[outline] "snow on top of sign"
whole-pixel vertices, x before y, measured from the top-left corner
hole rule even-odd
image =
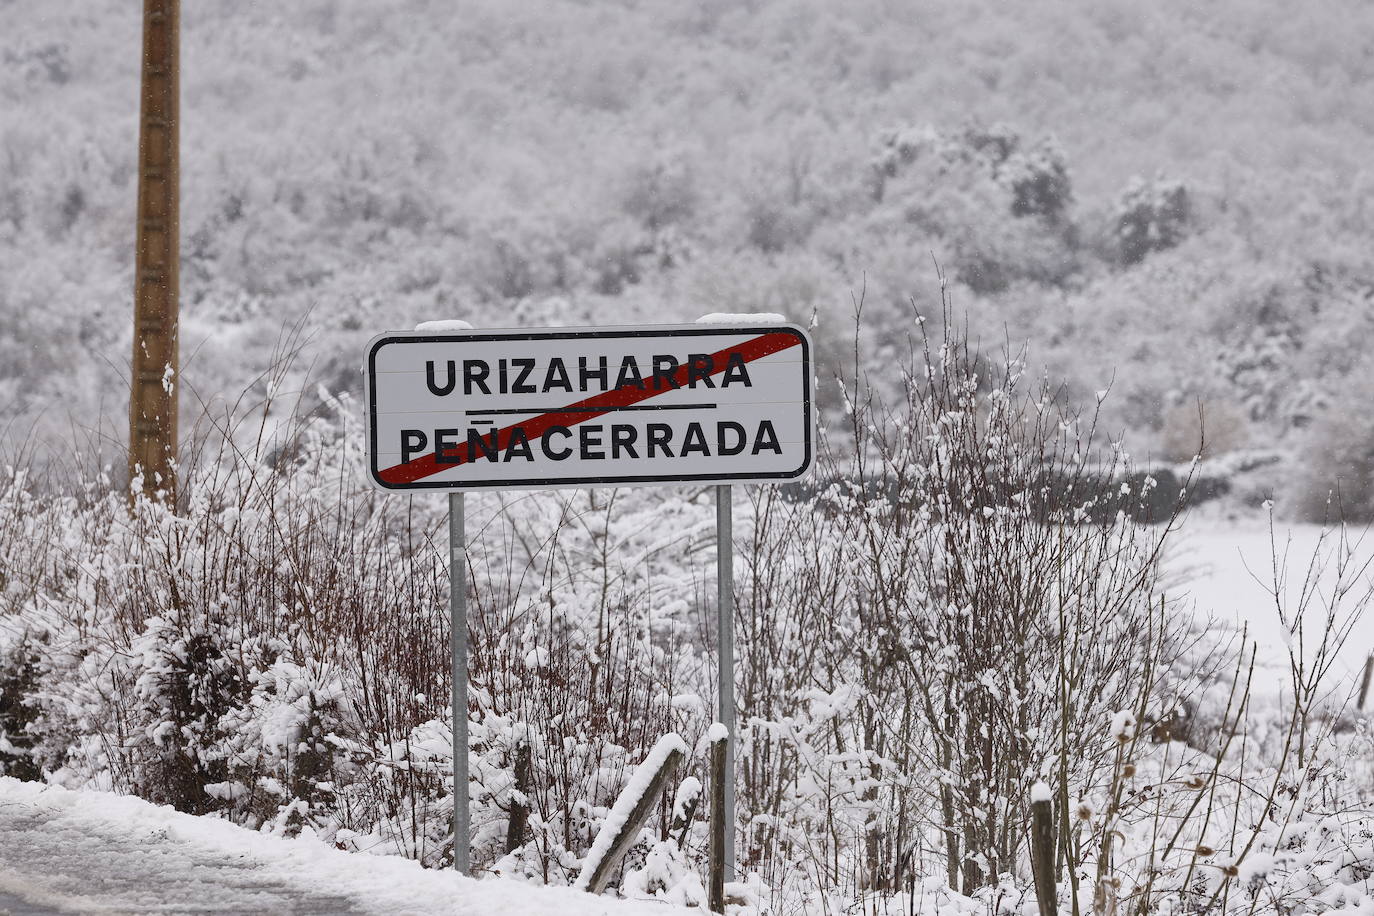
[[[637,767],[602,825],[592,846],[588,853],[574,886],[585,890],[602,859],[607,855],[614,840],[628,820],[641,799],[649,789],[655,776],[671,753],[676,751],[685,755],[687,751],[686,743],[678,734],[670,732],[659,739],[643,761]]]
[[[695,323],[702,324],[784,324],[789,322],[785,316],[777,313],[761,312],[759,313],[710,313],[697,319]]]
[[[415,331],[432,332],[455,331],[473,330],[473,325],[465,320],[457,319],[444,319],[442,320],[433,320],[421,322],[415,326]]]

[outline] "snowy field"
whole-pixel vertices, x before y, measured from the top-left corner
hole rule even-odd
[[[665,916],[684,911],[662,904],[623,902],[561,888],[543,888],[500,879],[476,881],[445,871],[422,869],[417,862],[392,856],[371,856],[337,851],[312,838],[289,840],[252,832],[218,819],[190,816],[134,798],[95,792],[75,792],[0,776],[0,913],[33,914],[294,914],[402,916],[408,914],[467,916]]]
[[[1353,612],[1374,583],[1374,536],[1357,527],[1347,531],[1345,547],[1337,545],[1338,533],[1316,525],[1276,523],[1272,535],[1266,520],[1228,521],[1199,520],[1183,526],[1168,552],[1165,572],[1174,595],[1193,605],[1199,615],[1213,617],[1215,625],[1246,631],[1258,645],[1260,663],[1286,680],[1289,646],[1298,647],[1279,615],[1280,604],[1290,614],[1297,608],[1308,579],[1316,585],[1305,628],[1305,654],[1309,659],[1325,625],[1324,606],[1339,590],[1343,591],[1342,608]],[[1341,700],[1348,688],[1356,686],[1366,658],[1374,649],[1374,610],[1356,620],[1330,671],[1329,686]],[[1343,570],[1338,570],[1337,555],[1345,555]],[[1281,583],[1275,600],[1275,579]]]

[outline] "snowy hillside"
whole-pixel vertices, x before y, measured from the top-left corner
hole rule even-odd
[[[1267,486],[1288,515],[1320,516],[1320,495],[1336,475],[1363,480],[1358,437],[1322,418],[1362,403],[1374,322],[1369,174],[1362,154],[1374,141],[1366,96],[1373,70],[1360,38],[1374,28],[1368,3],[1330,0],[1294,8],[1267,0],[1144,5],[1076,0],[1030,6],[998,3],[783,2],[679,4],[662,0],[592,5],[563,0],[464,3],[337,0],[260,7],[216,0],[185,11],[183,178],[184,411],[240,393],[275,356],[282,326],[305,321],[304,369],[332,390],[356,390],[360,345],[376,331],[458,313],[486,326],[689,320],[705,310],[819,314],[822,349],[836,359],[849,327],[851,295],[866,289],[865,331],[889,358],[905,346],[909,297],[928,315],[939,315],[932,255],[945,267],[978,337],[1032,341],[1031,357],[1084,398],[1116,378],[1106,417],[1138,454],[1185,460],[1197,446],[1197,400],[1205,402],[1211,452],[1274,447],[1330,459],[1295,462]],[[87,428],[106,417],[115,450],[122,422],[131,289],[138,18],[136,5],[63,0],[37,14],[21,3],[0,4],[0,384],[11,447],[37,422],[50,454],[70,455],[68,421]]]

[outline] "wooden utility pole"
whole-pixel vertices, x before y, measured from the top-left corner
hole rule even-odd
[[[129,460],[129,475],[143,474],[145,493],[164,492],[171,499],[175,494],[174,468],[177,440],[179,192],[179,0],[145,0],[138,174],[133,351],[131,385]]]

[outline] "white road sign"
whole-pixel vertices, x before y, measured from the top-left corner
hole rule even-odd
[[[370,478],[383,489],[463,489],[538,488],[690,482],[717,483],[790,480],[806,473],[812,461],[813,399],[810,337],[800,327],[785,325],[698,325],[619,328],[387,333],[372,340],[364,363]]]

